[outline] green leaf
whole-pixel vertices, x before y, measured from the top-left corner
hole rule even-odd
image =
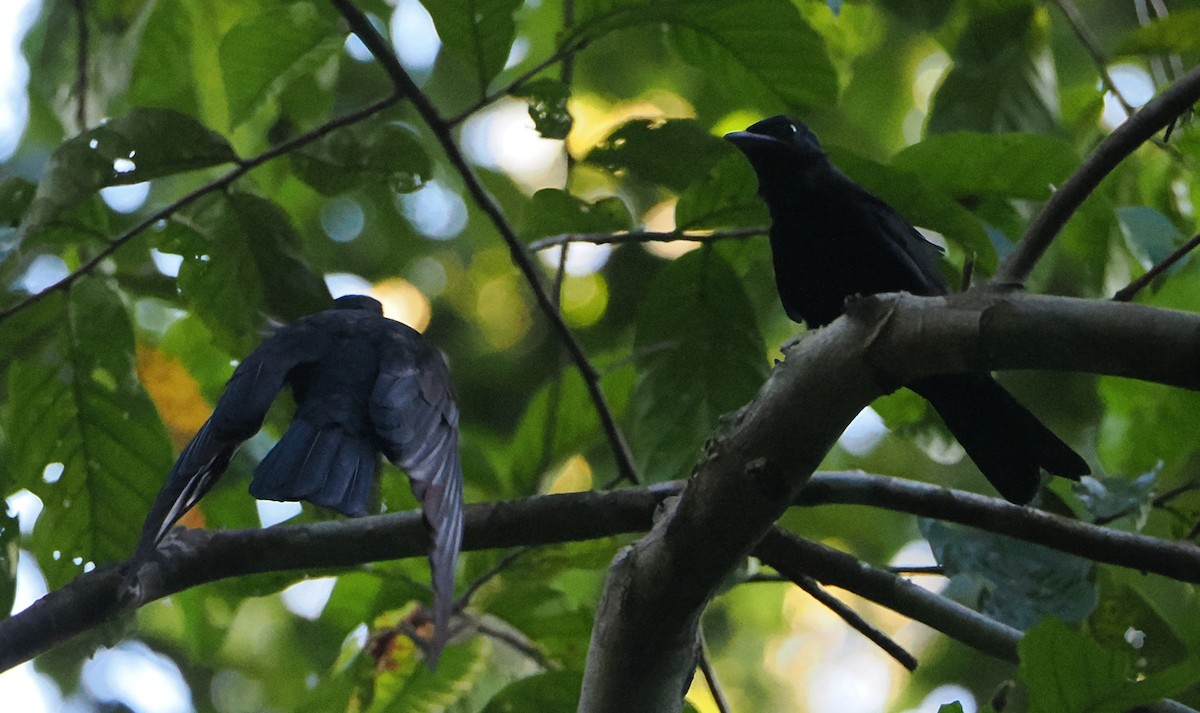
[[[36,184],[19,177],[9,177],[0,184],[0,225],[17,227],[21,219],[32,203],[36,190]]]
[[[125,116],[107,122],[64,143],[54,152],[21,225],[24,237],[39,230],[71,208],[82,203],[103,187],[130,184],[238,160],[232,149],[221,136],[207,129],[190,116],[169,109],[135,109]]]
[[[483,713],[518,713],[535,710],[541,713],[571,713],[577,709],[582,676],[579,671],[571,670],[547,672],[519,680],[507,686],[489,701],[488,705],[483,709]]]
[[[1143,206],[1117,207],[1117,217],[1126,246],[1144,269],[1148,269],[1165,259],[1187,239],[1166,216],[1152,208]],[[1182,262],[1172,266],[1171,271],[1175,271],[1182,267]]]
[[[620,175],[626,173],[636,178],[667,187],[678,192],[705,177],[721,157],[733,154],[734,148],[727,142],[711,134],[697,122],[689,119],[659,120],[637,119],[624,124],[591,150],[583,160]]]
[[[86,563],[104,564],[130,555],[143,517],[172,463],[172,447],[152,402],[138,382],[134,367],[134,343],[131,323],[117,295],[99,280],[84,280],[74,286],[67,297],[57,295],[44,299],[39,313],[55,315],[53,330],[7,368],[7,398],[3,413],[3,456],[16,488],[26,487],[41,499],[44,507],[34,529],[32,548],[51,588],[58,588],[83,571]],[[4,342],[13,336],[9,321],[0,328]]]
[[[675,33],[676,44],[684,60],[704,70],[717,85],[739,97],[760,101],[764,95],[788,109],[834,103],[838,92],[837,77],[820,36],[809,26],[795,6],[785,0],[745,0],[735,3],[719,0],[586,0],[576,5],[577,25],[562,45],[593,41],[615,31],[636,26],[663,26]]]
[[[1043,23],[1034,4],[1018,1],[978,7],[971,15],[951,54],[952,66],[932,98],[926,130],[931,134],[968,130],[986,133],[1020,131],[1052,135],[1059,131],[1057,90],[1052,61],[1046,56]]]
[[[1094,577],[1094,562],[1013,538],[933,520],[921,520],[921,528],[937,560],[960,587],[973,589],[980,612],[1018,629],[1027,629],[1048,616],[1074,622],[1081,621],[1092,611],[1098,600]]]
[[[969,132],[953,132],[931,136],[897,153],[891,161],[891,166],[920,175],[923,180],[958,199],[986,194],[1043,201],[1067,178],[1078,163],[1078,157],[1068,142],[1060,138],[1024,133],[992,134]]]
[[[993,273],[998,260],[996,251],[982,223],[978,218],[940,191],[927,185],[919,174],[879,164],[836,147],[829,147],[828,152],[833,162],[849,176],[873,194],[883,199],[914,225],[934,230],[944,235],[949,242],[957,244],[968,254],[974,254],[977,268],[988,274]]]
[[[20,546],[20,531],[18,518],[5,510],[0,510],[0,612],[11,612],[14,605],[18,562]]]
[[[368,183],[386,183],[395,193],[409,193],[422,187],[432,176],[432,162],[419,139],[410,129],[398,124],[385,124],[366,127],[360,124],[335,131],[291,154],[292,163],[298,178],[324,195],[333,196]]]
[[[1083,476],[1079,482],[1072,486],[1073,491],[1091,515],[1098,520],[1128,519],[1127,523],[1134,531],[1139,531],[1144,527],[1154,500],[1158,471],[1154,469],[1131,480],[1122,478]]]
[[[485,672],[492,645],[490,639],[476,635],[461,643],[452,643],[443,651],[436,673],[432,673],[411,655],[407,646],[394,651],[389,650],[374,667],[372,678],[367,686],[359,686],[360,701],[370,703],[362,708],[363,713],[383,713],[387,711],[445,711],[462,702],[479,682]]]
[[[516,31],[513,15],[521,4],[519,0],[424,0],[423,4],[429,12],[445,50],[458,58],[468,67],[482,94],[496,75],[503,69],[511,48]]]
[[[245,355],[258,343],[263,312],[287,321],[327,308],[331,299],[322,277],[298,256],[299,238],[283,210],[266,199],[243,193],[235,193],[204,202],[195,209],[187,223],[172,220],[160,234],[160,249],[184,256],[178,277],[179,289],[192,310],[212,332],[219,345],[230,354]]]
[[[1107,649],[1088,637],[1071,629],[1056,619],[1048,619],[1027,633],[1019,645],[1020,664],[1017,676],[1027,689],[1031,713],[1118,713],[1155,702],[1191,687],[1200,675],[1200,660],[1194,657],[1162,671],[1135,674],[1134,660],[1136,651]]]
[[[537,191],[530,199],[525,216],[523,232],[530,240],[543,237],[571,233],[600,233],[627,230],[632,227],[633,219],[628,208],[620,198],[608,197],[589,203],[568,192],[558,189],[545,188]]]
[[[716,252],[704,248],[687,254],[660,269],[638,311],[634,347],[638,377],[631,400],[630,444],[644,476],[650,483],[684,477],[701,457],[701,445],[710,437],[720,416],[744,405],[755,395],[767,376],[767,360],[753,309],[738,277]]]
[[[1141,55],[1194,54],[1200,51],[1200,9],[1172,9],[1170,14],[1156,18],[1144,26],[1138,27],[1129,32],[1119,44],[1115,56]]]
[[[1161,461],[1165,463],[1167,472],[1172,472],[1184,464],[1194,451],[1195,441],[1191,434],[1172,428],[1164,428],[1163,424],[1185,422],[1200,410],[1200,393],[1157,384],[1107,377],[1098,381],[1098,390],[1105,406],[1097,440],[1100,455],[1106,471],[1113,473],[1137,473]]]
[[[193,65],[193,48],[199,41],[195,36],[199,28],[206,28],[207,22],[198,27],[188,2],[156,2],[147,18],[131,73],[129,94],[130,100],[134,105],[167,107],[197,115],[196,91],[201,88],[196,81],[196,71]]]
[[[514,494],[532,494],[537,492],[543,472],[566,457],[581,452],[604,438],[593,403],[577,370],[565,369],[553,380],[540,388],[525,408],[510,442],[509,487]],[[601,387],[609,400],[609,406],[617,417],[623,412],[635,371],[630,367],[605,371],[601,379]]]
[[[542,78],[521,85],[512,95],[529,100],[529,114],[537,130],[545,139],[566,139],[575,121],[569,111],[570,87],[562,82],[549,78]]]
[[[961,703],[957,701],[951,703],[943,704],[939,707],[938,713],[964,713],[963,707]]]
[[[220,41],[219,59],[223,75],[231,126],[237,126],[250,117],[260,105],[275,98],[295,79],[313,72],[338,52],[346,39],[337,30],[334,16],[317,8],[325,4],[297,2],[258,14],[232,27]]]
[[[749,163],[741,155],[725,157],[715,164],[709,175],[685,189],[680,195],[675,210],[675,221],[677,230],[710,229],[737,226],[769,225],[770,219],[765,205],[757,195],[757,179]]]

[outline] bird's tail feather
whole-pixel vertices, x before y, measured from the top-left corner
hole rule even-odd
[[[297,417],[279,442],[257,467],[249,489],[254,497],[267,500],[288,501],[306,500],[318,505],[331,508],[349,516],[366,515],[377,471],[378,457],[375,448],[368,438],[350,435],[337,423],[318,428],[302,418]]]
[[[463,519],[463,476],[458,451],[457,431],[444,422],[432,432],[411,456],[400,463],[409,475],[413,492],[422,504],[423,514],[430,531],[431,545],[429,556],[434,597],[433,616],[435,628],[427,650],[427,662],[431,670],[436,668],[440,655],[450,636],[450,622],[455,606],[455,580],[456,564],[462,541]]]
[[[1044,469],[1052,474],[1076,480],[1090,471],[1087,463],[1034,416],[998,383],[987,374],[958,374],[928,377],[909,384],[910,388],[930,402],[982,473],[1005,498],[1015,503],[1027,503],[1034,497],[1040,483],[1040,470]]]
[[[181,516],[201,499],[227,467],[241,441],[237,440],[231,441],[216,436],[210,422],[206,422],[185,448],[169,474],[163,487],[157,496],[145,521],[133,559],[134,565],[130,573],[137,573],[137,564],[145,561],[170,529]]]

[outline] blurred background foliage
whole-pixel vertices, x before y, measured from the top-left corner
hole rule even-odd
[[[449,355],[460,403],[469,502],[600,487],[617,469],[584,386],[493,227],[412,107],[402,101],[271,160],[149,225],[108,255],[107,246],[166,206],[280,144],[389,95],[390,81],[324,0],[43,0],[13,19],[29,79],[12,104],[17,123],[0,147],[0,309],[51,290],[0,321],[0,488],[10,507],[0,526],[0,600],[17,606],[131,550],[142,518],[177,452],[205,418],[233,367],[272,325],[322,308],[333,295],[369,291]],[[386,34],[523,240],[631,230],[739,237],[542,248],[538,265],[589,357],[648,482],[686,477],[721,416],[754,397],[782,343],[798,331],[777,305],[766,238],[749,230],[767,224],[749,168],[719,136],[777,112],[798,116],[815,128],[838,166],[947,246],[946,275],[956,284],[967,260],[983,280],[1020,236],[1035,210],[1106,133],[1200,55],[1200,4],[1128,1],[882,0],[696,0],[365,0],[358,4]],[[207,585],[150,605],[3,678],[26,675],[46,709],[165,711],[573,711],[600,583],[621,539],[536,550],[488,580],[472,600],[473,625],[430,675],[405,637],[378,638],[428,595],[424,561],[379,563],[351,573],[296,572]],[[1116,701],[1125,676],[1162,673],[1161,692],[1200,706],[1195,680],[1200,617],[1193,588],[878,509],[830,506],[790,511],[783,524],[879,564],[931,565],[935,551],[951,577],[921,579],[1015,626],[1034,627],[1020,668],[985,657],[866,601],[849,602],[918,655],[922,667],[911,676],[789,583],[732,585],[707,611],[704,626],[715,669],[735,710],[852,712],[983,708],[1003,681],[1020,680],[1015,704],[1043,710],[1091,710],[1089,700],[1051,697],[1081,680]],[[1196,482],[1199,395],[1121,379],[1021,373],[1003,379],[1021,399],[1085,453],[1098,477],[1080,488],[1056,481],[1044,507],[1170,539],[1188,534],[1200,505],[1193,488],[1162,503],[1154,497]],[[1165,140],[1139,149],[1082,207],[1034,274],[1031,290],[1105,299],[1195,233],[1200,135],[1185,121]],[[986,483],[917,397],[899,391],[862,414],[825,464],[986,491]],[[284,402],[185,525],[231,528],[325,517],[315,510],[257,504],[245,494],[245,477],[287,423]],[[1200,264],[1187,259],[1137,299],[1187,311],[1200,307]],[[386,471],[381,491],[386,510],[415,507],[401,476]],[[491,569],[506,552],[465,554],[460,587]],[[699,675],[688,702],[706,713],[717,709]]]

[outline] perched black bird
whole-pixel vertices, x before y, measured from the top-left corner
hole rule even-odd
[[[850,296],[902,291],[918,295],[942,295],[948,291],[936,265],[941,250],[929,242],[893,208],[846,177],[832,165],[813,133],[804,124],[780,115],[757,122],[744,131],[730,133],[725,136],[747,156],[759,179],[759,193],[769,208],[772,220],[770,235],[777,289],[788,317],[814,328],[828,324],[842,314],[845,301]],[[922,378],[906,385],[930,402],[982,472],[1007,500],[1024,504],[1034,497],[1040,482],[1040,468],[1074,480],[1090,472],[1086,462],[1039,421],[988,374],[956,374]]]
[[[131,570],[151,555],[172,525],[210,489],[227,467],[237,448],[260,429],[270,406],[285,384],[291,387],[297,406],[290,428],[257,467],[249,489],[255,498],[282,501],[306,500],[350,516],[366,515],[381,453],[407,473],[431,533],[430,561],[435,598],[434,613],[435,633],[428,652],[432,669],[446,641],[454,594],[454,573],[462,535],[463,480],[458,449],[458,415],[447,367],[440,353],[412,328],[383,316],[381,303],[369,297],[356,295],[338,298],[331,309],[299,319],[271,335],[236,368],[211,416],[180,456],[147,517]]]

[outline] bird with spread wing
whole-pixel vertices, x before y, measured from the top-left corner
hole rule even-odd
[[[281,501],[307,501],[352,516],[367,515],[382,454],[407,473],[430,532],[435,631],[428,649],[430,666],[434,667],[447,639],[453,604],[455,567],[462,540],[463,481],[458,446],[458,413],[444,357],[414,329],[383,316],[381,303],[367,296],[354,295],[336,299],[332,308],[300,319],[273,333],[236,368],[209,419],[182,452],[147,517],[134,558],[133,573],[150,556],[175,522],[202,498],[224,472],[238,447],[261,428],[270,406],[286,384],[296,400],[296,412],[286,433],[256,468],[249,492],[256,498]]]

